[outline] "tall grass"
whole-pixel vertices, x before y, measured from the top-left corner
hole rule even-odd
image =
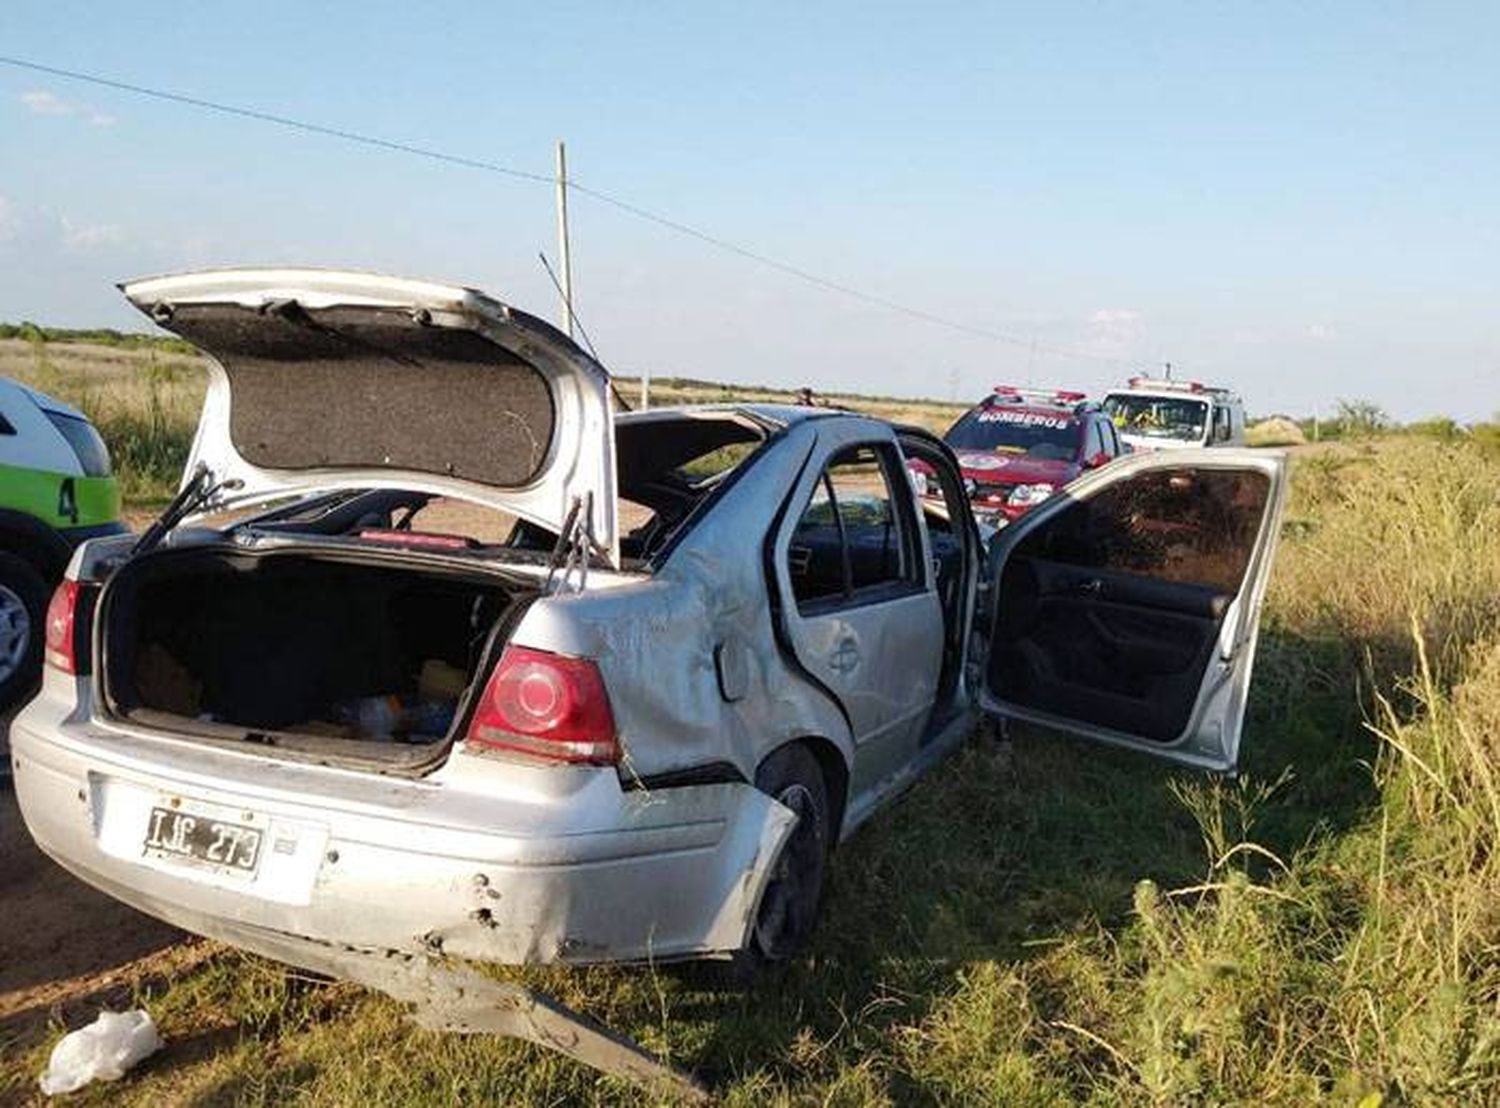
[[[76,347],[34,340],[28,344],[28,358],[12,371],[25,382],[82,410],[92,421],[107,443],[123,500],[127,505],[149,505],[169,499],[174,493],[188,455],[203,395],[202,371],[194,361],[151,350],[133,354],[122,363],[78,360]]]
[[[95,414],[95,422],[110,447],[113,461],[120,482],[122,498],[126,503],[150,503],[170,498],[175,491],[186,462],[196,425],[196,411],[188,412],[172,382],[163,378],[154,364],[146,376],[144,402],[136,405],[106,406]]]
[[[1500,1101],[1500,563],[1500,468],[1473,451],[1433,448],[1330,456],[1303,467],[1269,605],[1250,741],[1259,748],[1239,783],[1179,781],[1175,790],[1201,830],[1200,877],[1173,890],[1145,880],[1135,888],[1129,925],[1070,937],[1034,963],[981,965],[905,1038],[906,1058],[926,1081],[960,1099],[1018,1102],[1057,1096],[1120,1102],[1489,1103]],[[1286,834],[1299,782],[1286,770],[1297,754],[1280,746],[1288,738],[1369,777],[1366,804],[1340,805],[1324,764],[1303,803],[1332,799],[1304,834]]]

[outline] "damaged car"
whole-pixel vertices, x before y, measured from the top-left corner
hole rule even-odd
[[[982,545],[954,455],[936,436],[842,410],[751,404],[613,414],[607,372],[554,327],[472,289],[347,271],[217,270],[127,283],[131,303],[208,355],[210,385],[180,496],[143,536],[93,539],[77,552],[47,614],[44,686],[10,730],[15,787],[29,831],[48,854],[88,883],[173,924],[312,969],[334,972],[349,954],[447,955],[493,963],[598,963],[732,956],[784,960],[808,941],[835,846],[964,740],[984,715],[1019,720],[1215,772],[1234,771],[1262,604],[1285,493],[1285,461],[1278,453],[1223,450],[1132,456],[1086,474]],[[466,511],[504,522],[490,534],[452,524]],[[930,474],[924,499],[906,477],[913,461]]]

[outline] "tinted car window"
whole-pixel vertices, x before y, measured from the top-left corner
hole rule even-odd
[[[992,451],[1021,454],[1053,460],[1070,460],[1074,457],[1079,433],[1075,419],[1067,412],[1052,413],[1024,410],[998,405],[987,405],[969,411],[953,425],[944,437],[949,446],[955,450]]]
[[[47,411],[46,415],[73,450],[85,474],[90,477],[106,477],[110,475],[110,461],[107,447],[93,426],[85,420]]]
[[[842,451],[829,463],[797,525],[788,551],[789,571],[799,608],[808,602],[833,598],[854,598],[861,591],[920,579],[909,515],[893,497],[890,463],[882,451],[863,445]]]
[[[1184,468],[1152,471],[1111,485],[1088,499],[1072,505],[1027,536],[1018,546],[1017,554],[1073,565],[1149,577],[1163,581],[1210,586],[1226,594],[1238,592],[1263,517],[1270,485],[1266,475],[1252,471],[1196,470]]]
[[[1105,446],[1102,435],[1103,435],[1100,423],[1091,419],[1088,424],[1088,428],[1083,457],[1089,459],[1105,452]]]

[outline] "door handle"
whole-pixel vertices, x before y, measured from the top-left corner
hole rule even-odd
[[[851,637],[843,639],[839,642],[830,656],[829,661],[829,666],[839,673],[847,673],[853,670],[859,663],[860,657],[856,640]]]

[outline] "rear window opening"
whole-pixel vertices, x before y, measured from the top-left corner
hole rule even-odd
[[[684,533],[702,504],[760,449],[766,439],[763,429],[727,412],[621,420],[616,426],[617,502],[623,568],[649,571],[654,560]],[[372,490],[308,498],[247,520],[242,515],[204,516],[200,522],[213,527],[241,521],[259,530],[341,537],[368,544],[438,549],[441,540],[462,540],[446,549],[537,562],[550,555],[558,539],[554,531],[493,508],[454,498],[393,490]]]
[[[438,756],[460,727],[498,636],[526,597],[525,590],[502,582],[387,561],[356,562],[284,551],[258,554],[218,550],[168,552],[133,564],[112,581],[104,614],[106,702],[114,714],[158,728],[209,738],[256,742],[307,755],[399,766],[420,766]]]

